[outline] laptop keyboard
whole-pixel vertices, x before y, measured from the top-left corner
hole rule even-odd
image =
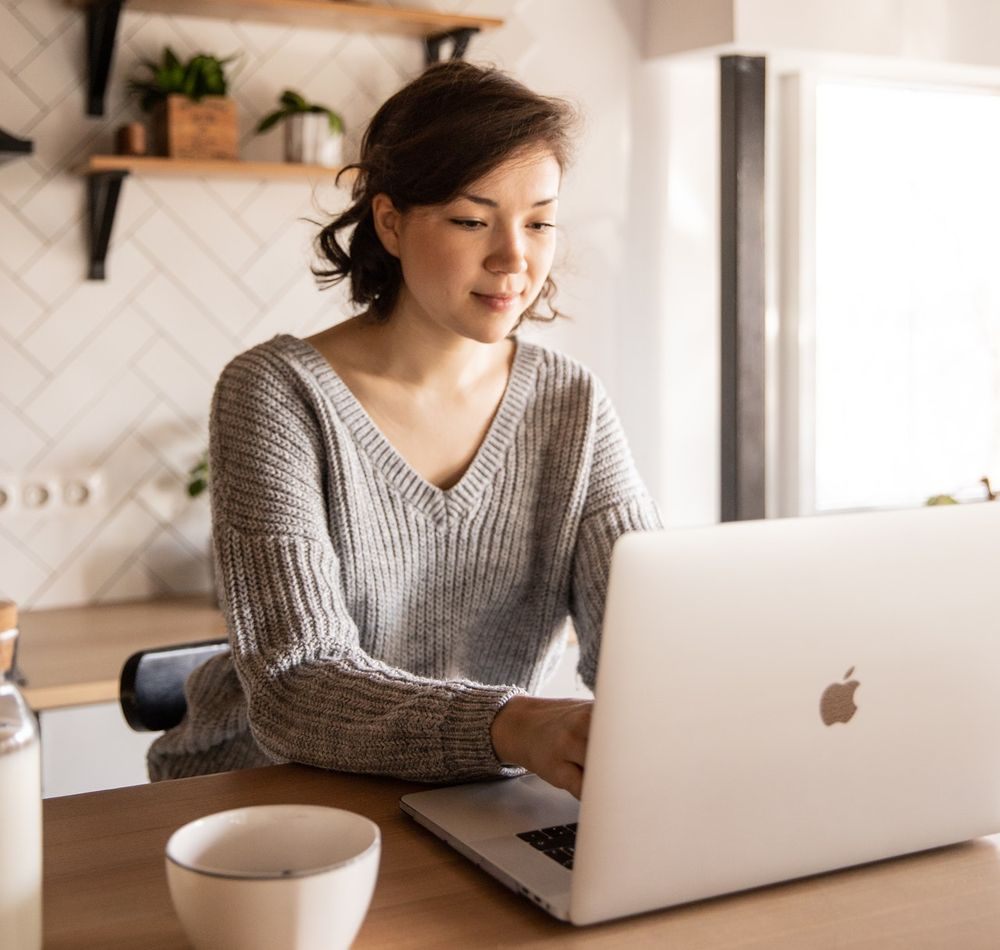
[[[517,834],[519,838],[558,862],[568,869],[572,869],[573,865],[577,827],[577,823],[554,826]]]

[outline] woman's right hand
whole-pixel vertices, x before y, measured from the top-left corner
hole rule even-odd
[[[501,762],[523,766],[553,785],[567,790],[576,797],[580,798],[593,701],[587,700],[546,698],[517,695],[508,700],[496,715],[491,726],[491,739],[497,756]]]

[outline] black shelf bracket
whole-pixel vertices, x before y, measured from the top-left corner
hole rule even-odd
[[[89,261],[88,280],[104,280],[106,276],[105,263],[122,183],[130,172],[122,170],[89,173],[87,184],[87,202],[89,249]]]
[[[100,116],[104,114],[104,101],[111,63],[115,47],[119,17],[124,0],[95,0],[87,9],[86,30],[88,81],[87,114],[91,116]]]
[[[448,59],[459,60],[463,58],[473,35],[479,32],[478,28],[459,28],[424,38],[425,54],[425,65],[428,66],[441,61],[441,51],[442,45],[450,41],[453,45]]]
[[[18,157],[22,157],[33,153],[33,142],[29,140],[21,139],[0,128],[0,164]]]

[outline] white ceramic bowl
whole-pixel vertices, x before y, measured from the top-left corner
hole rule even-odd
[[[183,826],[172,835],[166,846],[166,870],[171,897],[186,934],[198,950],[331,950],[350,946],[366,914],[377,877],[381,841],[378,826],[361,815],[331,807],[304,805],[264,805],[214,813]]]

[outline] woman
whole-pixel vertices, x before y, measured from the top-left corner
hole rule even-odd
[[[574,116],[565,102],[540,97],[497,71],[455,61],[433,67],[386,102],[373,119],[363,142],[352,206],[323,230],[317,244],[328,265],[316,273],[330,284],[346,279],[362,313],[304,341],[284,334],[242,353],[225,368],[216,387],[210,419],[213,525],[217,570],[232,649],[190,676],[186,721],[153,744],[148,762],[153,779],[287,761],[431,781],[514,775],[526,768],[579,796],[592,703],[531,696],[559,660],[570,614],[580,640],[582,680],[593,687],[611,547],[621,532],[659,527],[657,510],[637,476],[615,413],[597,381],[576,362],[515,337],[522,319],[537,319],[536,303],[551,301],[557,199]]]

